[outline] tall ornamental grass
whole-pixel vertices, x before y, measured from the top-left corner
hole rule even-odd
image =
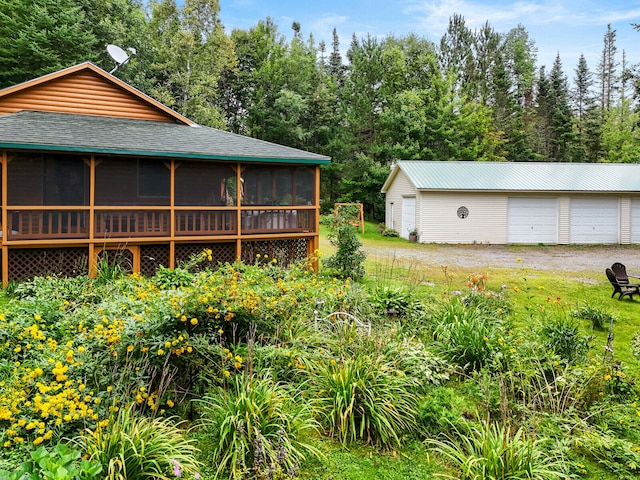
[[[412,430],[416,423],[417,409],[416,380],[407,376],[384,357],[361,354],[337,362],[332,360],[320,366],[311,378],[311,393],[315,398],[322,425],[330,435],[336,438],[344,445],[361,441],[384,448],[400,446],[403,434]]]
[[[524,479],[551,480],[570,479],[564,472],[566,467],[562,459],[556,456],[548,447],[541,444],[541,440],[536,440],[527,436],[521,427],[513,434],[509,426],[483,422],[478,425],[467,424],[462,432],[455,427],[455,436],[447,436],[445,440],[432,440],[428,441],[436,450],[453,464],[459,471],[455,476],[443,474],[438,476],[459,480],[509,480]]]
[[[317,427],[308,402],[302,402],[300,396],[265,376],[252,378],[248,375],[236,375],[229,380],[226,388],[217,388],[208,393],[200,402],[202,431],[199,433],[209,465],[216,465],[216,476],[234,479],[272,477],[275,473],[295,476],[300,463],[307,454],[319,455],[319,451],[305,440],[307,434],[316,432]]]
[[[74,442],[88,454],[90,460],[101,464],[106,478],[110,480],[168,480],[178,478],[199,478],[201,466],[196,459],[198,450],[190,439],[185,438],[183,430],[170,418],[150,418],[136,415],[132,408],[121,408],[110,420],[109,424],[86,432],[84,436],[78,437]]]

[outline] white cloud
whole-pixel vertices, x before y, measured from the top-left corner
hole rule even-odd
[[[339,30],[339,27],[346,24],[350,19],[347,15],[327,14],[313,21],[310,25],[308,30],[314,33],[315,38],[324,38],[331,39],[333,30],[335,28]]]
[[[403,14],[413,17],[416,29],[428,33],[444,32],[448,26],[449,18],[455,13],[462,15],[468,27],[473,29],[481,27],[487,21],[497,31],[504,32],[521,24],[528,26],[549,26],[555,23],[559,29],[561,26],[578,27],[585,27],[623,21],[637,21],[640,16],[640,9],[637,5],[615,8],[614,5],[585,0],[558,0],[509,2],[495,1],[491,2],[458,0],[408,0],[402,10]]]

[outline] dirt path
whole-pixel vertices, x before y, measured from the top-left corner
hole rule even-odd
[[[364,245],[368,255],[380,259],[397,259],[412,263],[453,266],[474,269],[495,267],[512,268],[526,268],[534,270],[547,270],[589,273],[604,276],[604,270],[618,260],[626,265],[629,272],[640,272],[640,246],[574,246],[521,246],[499,245],[437,245],[431,244],[419,245],[407,243],[406,247],[380,248]]]

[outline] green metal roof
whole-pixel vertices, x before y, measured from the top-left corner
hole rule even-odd
[[[383,193],[386,192],[399,170],[403,171],[418,190],[486,191],[558,192],[640,192],[640,164],[523,162],[427,161],[407,161],[398,161],[382,188]]]
[[[0,149],[21,149],[123,155],[163,157],[193,159],[283,163],[326,164],[330,162],[329,157],[203,126],[190,126],[167,122],[48,112],[22,111],[17,113],[0,116]]]

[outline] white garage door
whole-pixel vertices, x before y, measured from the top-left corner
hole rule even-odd
[[[640,198],[633,198],[631,202],[631,243],[636,244],[640,244]]]
[[[558,243],[558,208],[557,199],[553,198],[535,198],[513,197],[508,199],[508,243],[516,243],[529,244],[533,243],[554,244]]]
[[[416,225],[415,221],[416,217],[416,201],[415,197],[402,197],[402,207],[401,216],[402,224],[400,234],[401,238],[408,238],[410,231],[414,230]]]
[[[572,198],[570,205],[570,243],[581,244],[614,244],[619,243],[619,202],[617,198]]]

